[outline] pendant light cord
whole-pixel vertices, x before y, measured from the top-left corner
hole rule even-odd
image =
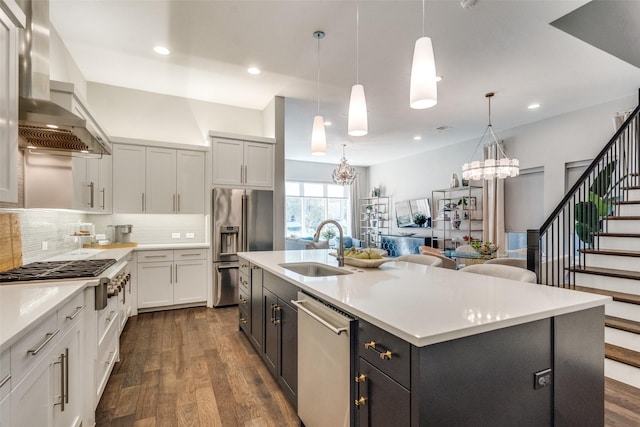
[[[359,2],[357,2],[356,5],[356,59],[356,83],[359,84]]]
[[[426,36],[425,35],[425,0],[422,0],[422,37]]]
[[[492,129],[491,116],[491,99],[494,95],[493,93],[489,93],[484,96],[488,99],[488,123],[487,127],[484,132],[477,144],[471,158],[472,161],[486,135],[489,132],[493,139],[493,143],[497,146],[497,150],[496,154],[500,154],[504,157],[507,157],[498,141],[496,136]]]
[[[320,111],[320,38],[322,37],[317,37],[317,105],[318,115]]]

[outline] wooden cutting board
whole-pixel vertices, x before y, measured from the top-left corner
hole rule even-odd
[[[17,214],[9,213],[0,213],[0,272],[9,270],[13,268],[21,266],[23,261],[22,256],[22,243],[20,221]]]

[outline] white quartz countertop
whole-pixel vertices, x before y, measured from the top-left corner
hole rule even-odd
[[[119,261],[124,258],[136,248],[129,247],[125,248],[101,249],[97,247],[95,248],[84,248],[75,250],[46,259],[46,261],[58,261],[94,259],[115,259]]]
[[[58,281],[54,282],[43,282],[31,284],[7,285],[0,286],[0,351],[5,350],[29,331],[31,326],[35,326],[39,320],[43,319],[83,290],[90,281],[73,281],[65,282]]]
[[[138,251],[141,250],[150,250],[173,249],[209,249],[211,244],[205,243],[182,243],[172,244],[162,243],[160,244],[140,244],[133,249]]]
[[[345,265],[344,269],[354,273],[340,276],[316,277],[306,277],[283,268],[278,264],[296,262],[318,262],[337,267],[337,259],[328,254],[329,250],[303,250],[299,251],[248,252],[240,253],[241,257],[290,282],[307,292],[320,298],[357,317],[373,324],[419,347],[586,309],[606,304],[612,298],[572,290],[514,281],[436,267],[398,261],[387,262],[378,268],[361,269]]]

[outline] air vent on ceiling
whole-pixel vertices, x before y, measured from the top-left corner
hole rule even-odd
[[[435,129],[437,133],[441,133],[449,129],[451,129],[451,126],[443,125],[441,126],[440,126]]]

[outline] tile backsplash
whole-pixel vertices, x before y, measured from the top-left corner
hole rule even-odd
[[[106,225],[132,224],[131,241],[141,244],[165,244],[204,243],[209,241],[207,216],[199,214],[189,215],[122,214],[102,215],[90,215],[77,212],[61,210],[31,209],[14,209],[0,208],[0,212],[17,213],[20,217],[22,238],[23,264],[39,261],[79,248],[79,244],[75,237],[67,235],[67,223],[87,222],[94,223],[96,233],[105,233]],[[48,248],[43,250],[43,241]]]
[[[70,223],[81,222],[86,222],[86,215],[79,213],[68,211],[63,211],[36,209],[0,209],[0,212],[6,212],[17,213],[20,217],[22,240],[23,264],[34,262],[65,253],[74,249],[78,248],[78,243],[74,241],[74,238],[66,235],[66,225]],[[43,242],[46,242],[47,249],[43,250]]]

